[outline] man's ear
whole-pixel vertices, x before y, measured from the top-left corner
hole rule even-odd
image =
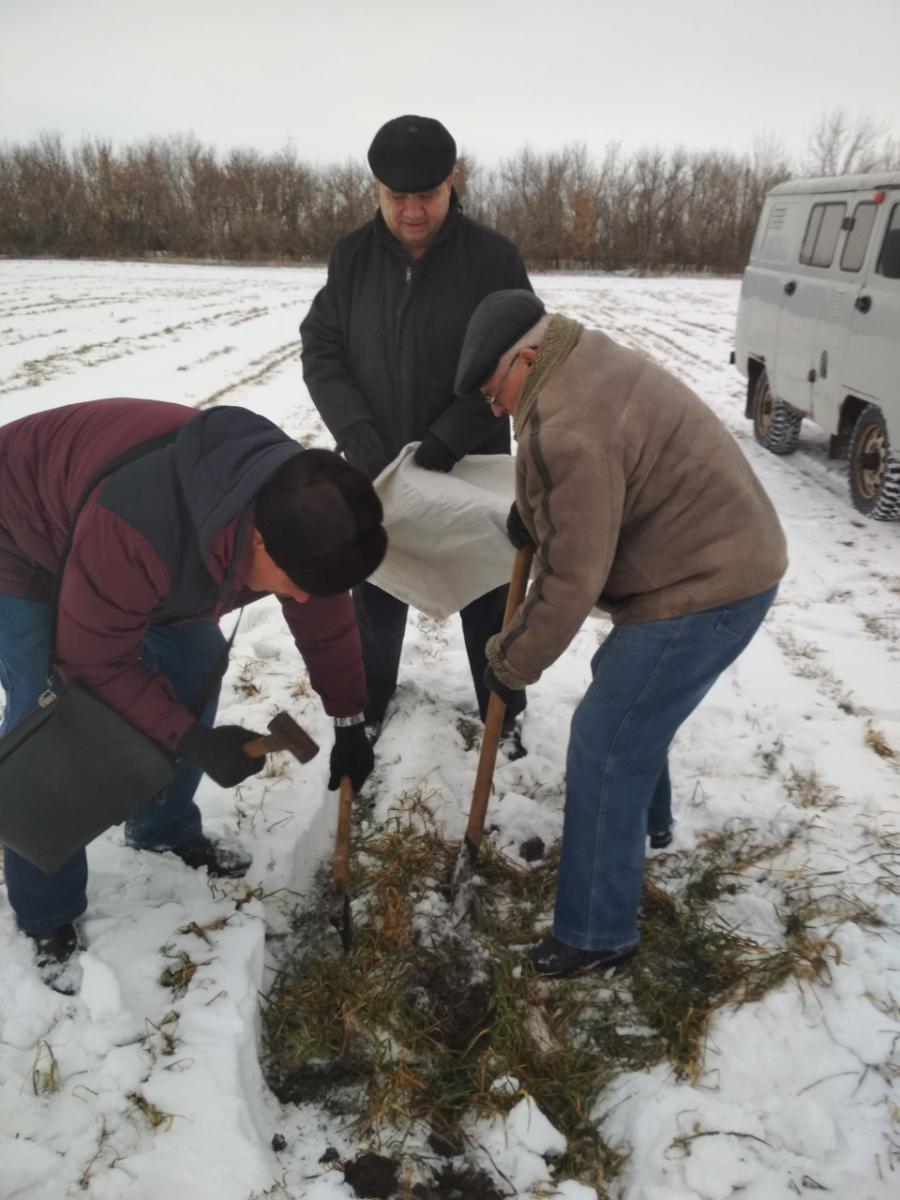
[[[258,529],[254,526],[252,529],[251,541],[252,539],[252,546],[254,550],[260,549],[265,550],[265,543],[262,535]]]
[[[521,357],[525,360],[530,367],[538,357],[539,347],[526,346],[519,352]]]

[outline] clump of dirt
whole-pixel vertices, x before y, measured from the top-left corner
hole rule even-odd
[[[519,848],[519,856],[526,862],[531,863],[543,859],[546,854],[546,845],[538,835],[528,839],[521,844]]]
[[[450,1165],[438,1172],[431,1184],[418,1184],[412,1189],[419,1200],[503,1200],[504,1194],[486,1172],[471,1167],[459,1168]]]
[[[279,1102],[296,1104],[309,1103],[320,1104],[335,1115],[342,1115],[355,1111],[360,1104],[359,1090],[364,1081],[364,1072],[357,1064],[346,1060],[329,1060],[325,1061],[309,1061],[269,1077],[269,1085]]]
[[[369,1151],[360,1155],[344,1167],[344,1179],[355,1190],[357,1197],[375,1200],[386,1200],[396,1192],[398,1183],[399,1164],[394,1160]]]
[[[430,1148],[438,1155],[445,1158],[452,1158],[460,1156],[465,1150],[465,1139],[462,1134],[448,1127],[449,1128],[433,1128],[427,1140]]]

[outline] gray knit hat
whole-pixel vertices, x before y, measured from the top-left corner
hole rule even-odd
[[[546,312],[544,304],[533,292],[522,289],[510,289],[491,293],[480,302],[469,320],[464,339],[455,380],[455,393],[462,396],[480,387],[493,373],[501,356],[521,338]]]

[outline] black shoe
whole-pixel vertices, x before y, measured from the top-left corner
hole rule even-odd
[[[252,862],[252,855],[237,842],[229,839],[211,838],[204,834],[180,846],[171,848],[171,852],[193,869],[207,868],[210,877],[239,878],[244,877]]]
[[[634,958],[637,952],[636,946],[619,950],[584,950],[568,946],[551,934],[524,952],[524,956],[539,974],[553,978],[564,978],[592,971],[602,972],[622,966]]]
[[[522,741],[520,729],[518,723],[514,720],[503,725],[501,731],[500,747],[508,761],[515,761],[526,756],[528,752]]]
[[[671,826],[668,828],[648,834],[650,847],[654,849],[662,849],[668,847],[673,840],[673,830]]]
[[[64,995],[75,995],[81,981],[81,969],[74,956],[81,947],[77,933],[73,924],[69,923],[46,932],[25,934],[34,944],[38,972],[45,983],[54,990]]]

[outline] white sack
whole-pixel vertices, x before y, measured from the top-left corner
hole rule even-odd
[[[515,495],[515,461],[508,455],[466,455],[449,473],[424,470],[413,463],[413,455],[419,443],[408,444],[373,483],[384,507],[389,547],[384,561],[369,581],[435,619],[444,619],[492,589],[510,581],[515,552],[506,535],[506,519]]]

